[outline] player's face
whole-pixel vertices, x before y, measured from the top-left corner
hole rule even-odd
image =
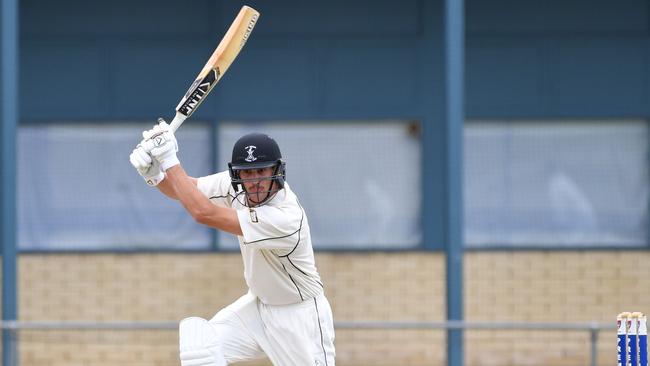
[[[273,184],[273,180],[269,178],[273,175],[274,169],[272,166],[267,168],[241,170],[239,174],[241,179],[251,181],[245,181],[243,182],[247,195],[248,200],[253,204],[258,204],[264,201],[268,196]]]

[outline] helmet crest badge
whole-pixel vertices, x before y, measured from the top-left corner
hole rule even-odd
[[[246,146],[245,149],[248,154],[248,155],[244,160],[248,162],[252,162],[258,159],[253,155],[253,153],[256,148],[256,146],[250,145],[251,146]]]

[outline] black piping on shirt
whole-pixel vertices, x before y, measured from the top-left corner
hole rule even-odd
[[[244,242],[245,245],[257,243],[263,241],[269,240],[278,239],[289,237],[301,231],[300,227],[298,230],[294,231],[294,232],[283,236],[275,237],[271,237],[257,240],[249,242]]]
[[[321,346],[323,350],[323,353],[325,361],[325,365],[328,366],[327,357],[327,355],[324,346],[324,339],[320,320],[320,316],[317,303],[317,299],[313,297],[316,310],[320,335],[321,341]]]
[[[278,257],[287,257],[294,252],[299,244],[301,239],[300,234],[300,232],[302,228],[304,217],[304,210],[300,204],[296,196],[296,201],[301,210],[301,216],[300,225],[298,231],[299,235],[298,236],[298,240],[295,246],[294,247],[288,254],[280,256]]]
[[[300,297],[301,301],[304,301],[304,299],[300,290],[297,284],[294,280],[293,278],[286,269],[286,267],[282,263],[283,268],[297,289],[298,293]]]
[[[300,205],[298,201],[297,201],[299,206],[301,210],[301,218],[299,228],[295,231],[289,234],[283,236],[275,237],[271,237],[257,240],[249,242],[244,242],[245,245],[256,243],[268,240],[279,239],[289,237],[295,234],[300,232],[302,228],[304,217],[304,211]],[[300,235],[298,235],[298,240],[296,244],[290,253],[286,255],[280,257],[288,256],[290,254],[295,250],[300,241]]]
[[[209,200],[215,199],[219,199],[223,198],[224,199],[231,198],[231,200],[230,204],[232,205],[232,203],[236,198],[237,197],[232,195],[232,194],[229,193],[226,195],[213,196],[209,197]]]
[[[224,198],[233,197],[229,194],[227,195],[223,196],[225,195],[215,196],[209,197],[210,201],[212,199]]]
[[[277,257],[282,258],[286,258],[293,267],[307,277],[311,277],[311,276],[302,270],[291,261],[290,256],[296,249],[297,248],[299,244],[301,239],[300,232],[302,228],[304,217],[304,211],[298,200],[296,199],[297,203],[299,206],[301,210],[302,214],[300,224],[300,226],[298,230],[298,240],[295,246],[294,247],[288,254],[279,256]],[[315,281],[322,287],[320,288],[324,288],[323,284],[319,281]],[[285,270],[286,272],[286,267]]]

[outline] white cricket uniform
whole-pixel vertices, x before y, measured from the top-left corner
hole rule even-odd
[[[287,184],[270,200],[260,207],[250,208],[245,205],[245,196],[242,192],[236,193],[231,184],[229,173],[223,172],[199,178],[197,185],[199,189],[213,204],[236,209],[243,235],[238,237],[244,264],[244,276],[249,289],[248,293],[216,314],[208,323],[214,330],[214,334],[224,356],[228,363],[268,357],[274,365],[300,366],[313,365],[335,366],[334,334],[332,314],[329,303],[324,295],[322,282],[316,268],[307,217],[296,196]]]

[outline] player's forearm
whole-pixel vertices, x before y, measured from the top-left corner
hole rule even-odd
[[[174,189],[174,188],[168,179],[165,179],[158,184],[157,187],[162,193],[168,197],[173,199],[178,200],[178,198]],[[197,179],[192,177],[188,177],[195,186],[197,185]]]
[[[184,170],[180,165],[176,165],[166,171],[166,179],[162,182],[167,182],[174,195],[183,205],[192,216],[200,216],[211,210],[213,206],[205,196],[198,190]]]
[[[170,198],[177,200],[178,200],[178,197],[177,197],[173,187],[168,179],[165,179],[159,183],[156,187],[165,195]]]
[[[179,164],[167,170],[166,175],[166,179],[173,189],[175,195],[185,208],[197,222],[218,229],[237,235],[242,235],[236,210],[229,208],[221,207],[213,205],[198,189],[196,185],[196,181],[189,177]]]

